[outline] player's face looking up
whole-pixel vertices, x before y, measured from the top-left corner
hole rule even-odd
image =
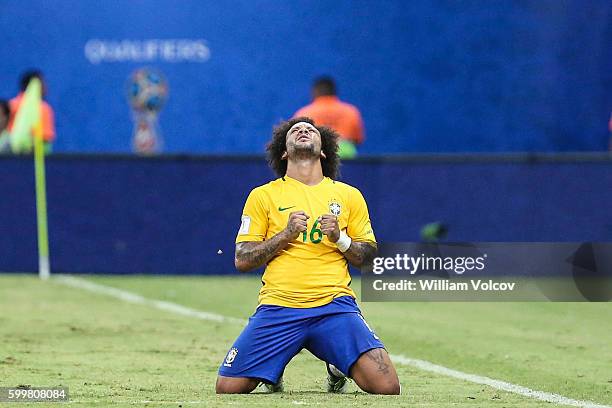
[[[298,122],[289,129],[286,136],[286,154],[288,158],[305,158],[318,157],[323,155],[321,148],[321,137],[320,133],[315,126],[306,122]]]

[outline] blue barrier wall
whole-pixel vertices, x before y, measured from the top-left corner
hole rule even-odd
[[[485,0],[467,1],[445,0],[386,1],[354,0],[277,0],[188,1],[160,0],[62,1],[18,0],[0,2],[0,98],[13,96],[20,71],[36,65],[47,74],[50,101],[57,111],[57,152],[128,152],[131,146],[132,120],[125,96],[126,79],[135,68],[153,65],[168,76],[171,96],[159,119],[168,152],[261,153],[273,123],[288,117],[308,101],[311,78],[327,73],[337,77],[342,97],[362,108],[368,136],[362,152],[553,151],[605,150],[607,146],[607,123],[612,107],[612,5],[609,0]]]
[[[82,273],[178,273],[182,274],[229,273],[233,271],[233,241],[239,225],[242,206],[250,189],[269,180],[273,176],[261,159],[201,158],[60,157],[51,156],[47,164],[51,259],[54,271]],[[602,158],[577,162],[558,160],[507,160],[480,158],[464,162],[451,159],[364,160],[347,163],[342,168],[343,180],[361,189],[369,205],[373,225],[379,241],[418,241],[420,227],[427,222],[442,221],[448,224],[450,241],[612,241],[612,235],[612,161]],[[0,181],[3,191],[0,209],[0,271],[35,271],[37,267],[33,163],[26,158],[0,158]]]

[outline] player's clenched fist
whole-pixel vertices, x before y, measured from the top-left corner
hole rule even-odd
[[[338,220],[336,216],[330,214],[326,214],[319,217],[320,228],[323,234],[326,235],[331,242],[337,242],[340,236],[340,232]]]
[[[298,237],[299,234],[307,230],[307,222],[310,217],[303,211],[298,211],[294,212],[290,212],[287,225],[286,230],[289,236],[292,240]]]

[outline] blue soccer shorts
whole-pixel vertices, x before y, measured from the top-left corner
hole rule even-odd
[[[350,375],[350,369],[362,354],[374,348],[384,348],[383,344],[366,323],[353,297],[345,296],[334,299],[330,304],[313,308],[293,308],[269,305],[260,305],[227,354],[219,370],[219,375],[229,377],[246,377],[260,379],[269,383],[277,383],[281,377],[288,362],[304,348],[323,361],[332,364],[346,375]]]

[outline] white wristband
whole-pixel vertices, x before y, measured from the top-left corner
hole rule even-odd
[[[344,231],[340,231],[340,236],[337,242],[336,243],[339,250],[344,253],[348,250],[351,244],[352,240]]]

